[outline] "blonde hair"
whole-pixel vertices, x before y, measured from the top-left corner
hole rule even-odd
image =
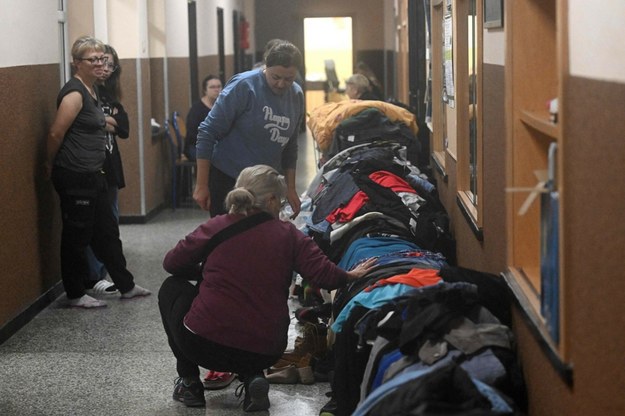
[[[370,90],[371,86],[370,87],[370,82],[363,74],[356,73],[351,76],[346,80],[346,84],[350,84],[355,86],[359,96],[366,92]]]
[[[274,168],[266,165],[256,165],[242,170],[238,177],[233,190],[228,193],[225,199],[225,206],[227,211],[231,214],[239,214],[248,215],[252,208],[267,211],[269,198],[273,196],[282,199],[286,194],[286,185],[284,177],[277,172]]]
[[[77,38],[73,45],[71,51],[72,58],[76,61],[82,59],[83,55],[88,51],[105,52],[106,50],[106,45],[99,40],[91,36],[84,36]]]

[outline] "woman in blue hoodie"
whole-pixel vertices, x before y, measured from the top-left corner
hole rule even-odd
[[[240,172],[246,167],[261,164],[269,165],[284,174],[287,184],[287,200],[296,216],[300,210],[300,202],[296,188],[295,176],[297,156],[297,139],[304,114],[304,97],[302,89],[295,81],[302,62],[302,56],[298,48],[288,41],[276,40],[266,55],[264,67],[237,74],[228,82],[208,116],[199,126],[197,140],[197,178],[194,193],[194,199],[202,209],[209,210],[212,217],[225,213],[224,201]]]

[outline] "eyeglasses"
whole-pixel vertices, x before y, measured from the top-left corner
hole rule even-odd
[[[81,61],[86,61],[93,65],[97,64],[98,63],[104,64],[108,62],[108,57],[104,56],[99,56],[101,57],[81,58],[78,59]]]
[[[106,63],[105,68],[114,73],[118,68],[119,70],[119,66],[112,63]]]

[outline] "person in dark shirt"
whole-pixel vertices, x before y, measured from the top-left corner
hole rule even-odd
[[[106,157],[106,118],[96,91],[96,83],[101,76],[108,61],[104,44],[95,38],[84,36],[75,41],[71,51],[75,73],[60,91],[57,98],[57,113],[48,133],[44,175],[51,179],[60,199],[62,219],[61,252],[61,275],[69,306],[83,308],[94,308],[106,306],[106,302],[94,298],[85,293],[85,280],[89,273],[86,251],[87,246],[91,246],[97,258],[103,262],[114,283],[124,299],[150,295],[150,291],[135,284],[133,275],[128,271],[119,234],[119,227],[108,197],[108,185],[103,168]]]
[[[186,118],[186,135],[184,143],[184,153],[187,158],[192,161],[196,161],[196,147],[198,128],[199,124],[204,120],[215,103],[222,89],[222,84],[220,79],[216,75],[209,74],[204,79],[202,83],[202,97],[191,106]]]

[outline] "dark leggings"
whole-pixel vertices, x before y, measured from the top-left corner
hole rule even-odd
[[[236,180],[227,175],[223,172],[215,167],[211,166],[209,180],[210,200],[211,198],[210,212],[211,218],[226,213],[225,206],[225,199],[227,195],[234,187]]]
[[[183,324],[183,318],[189,310],[193,300],[198,292],[197,287],[184,278],[170,276],[163,282],[158,295],[159,308],[170,347],[177,360],[177,372],[180,377],[199,377],[199,366],[212,370],[237,373],[243,382],[253,376],[262,376],[264,368],[270,368],[281,356],[268,356],[221,345],[210,341],[188,330]]]

